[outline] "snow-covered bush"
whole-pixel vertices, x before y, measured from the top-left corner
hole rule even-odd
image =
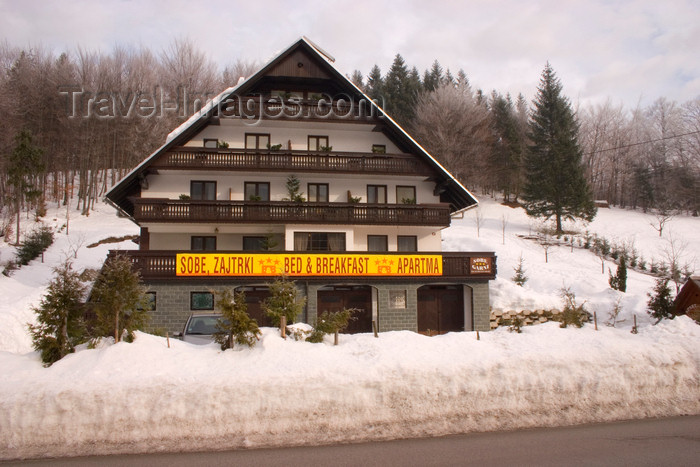
[[[74,352],[75,346],[85,341],[86,333],[85,324],[83,319],[84,305],[83,301],[86,288],[81,281],[78,273],[73,270],[71,262],[67,262],[54,269],[54,277],[49,284],[47,293],[41,300],[38,307],[34,307],[34,311],[37,315],[38,324],[28,326],[32,339],[34,349],[40,352],[42,360],[45,366],[49,366],[70,353]]]
[[[91,299],[96,316],[93,331],[96,337],[114,336],[115,342],[119,342],[122,338],[128,342],[133,341],[134,331],[144,329],[147,323],[149,303],[145,288],[138,273],[132,270],[131,262],[127,257],[118,255],[108,258],[92,290]]]
[[[653,293],[648,293],[649,298],[647,311],[651,317],[656,319],[656,325],[663,319],[672,319],[674,316],[674,305],[669,284],[670,279],[667,277],[659,277],[656,281]]]
[[[261,334],[256,320],[250,317],[247,312],[247,305],[245,299],[245,293],[242,291],[233,294],[228,289],[217,293],[217,309],[222,315],[216,324],[217,331],[213,336],[215,341],[220,345],[222,350],[233,348],[235,344],[253,347],[258,340]]]
[[[581,328],[583,324],[591,320],[591,315],[584,309],[585,302],[581,304],[577,304],[575,294],[568,288],[563,288],[561,291],[561,295],[564,302],[564,307],[559,318],[561,323],[559,327],[564,328],[571,325]]]
[[[48,248],[52,244],[54,239],[52,228],[43,225],[33,231],[27,236],[25,240],[17,249],[17,260],[20,265],[27,265],[32,260],[36,258]]]
[[[338,312],[334,312],[324,311],[318,318],[313,330],[306,340],[309,342],[318,343],[323,342],[323,337],[327,334],[333,334],[341,331],[345,329],[353,318],[353,313],[357,312],[357,309],[352,308],[350,309],[344,309]]]
[[[273,326],[280,326],[282,316],[286,317],[286,323],[291,324],[296,320],[297,316],[301,313],[306,302],[306,298],[298,298],[298,291],[295,285],[294,281],[289,280],[286,276],[279,276],[270,286],[270,295],[262,304],[262,308],[272,321]]]

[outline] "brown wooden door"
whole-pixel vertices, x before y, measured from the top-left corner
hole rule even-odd
[[[264,311],[261,304],[271,295],[267,287],[245,287],[241,289],[245,292],[248,315],[252,318],[255,319],[259,327],[272,327],[272,323],[270,319]]]
[[[353,314],[354,319],[350,321],[348,328],[343,332],[351,334],[358,333],[372,332],[372,298],[371,287],[367,286],[333,286],[320,289],[317,296],[317,309],[319,315],[325,311],[336,312],[349,308],[354,308],[360,311]]]
[[[420,288],[417,295],[418,303],[417,318],[418,332],[429,335],[442,334],[449,332],[464,330],[464,303],[462,287],[457,285],[449,286],[425,286]]]

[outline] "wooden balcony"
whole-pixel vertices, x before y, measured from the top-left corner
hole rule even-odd
[[[400,175],[426,175],[431,170],[416,157],[405,154],[381,154],[371,153],[268,150],[255,150],[220,148],[180,147],[167,153],[151,165],[154,169],[165,169],[188,170],[205,169],[297,172],[375,174]]]
[[[466,279],[479,280],[493,280],[497,274],[496,258],[493,252],[423,252],[409,253],[385,252],[381,253],[351,252],[336,252],[336,253],[357,256],[380,255],[384,257],[415,254],[420,255],[442,255],[442,275],[436,276],[420,276],[417,280],[426,281],[462,280]],[[202,277],[176,276],[176,257],[178,253],[194,253],[190,251],[138,250],[111,250],[109,256],[120,255],[126,255],[131,261],[135,269],[139,271],[144,280],[183,280],[208,281],[231,280],[231,276],[206,276]],[[385,280],[400,280],[407,281],[416,280],[415,276],[402,277],[392,276],[348,276],[354,280],[363,279],[370,281]],[[326,277],[296,275],[292,279],[299,280],[341,280],[343,276]],[[249,277],[239,276],[235,279],[260,282],[275,279],[273,275],[267,277],[253,276]],[[249,254],[254,252],[217,251],[207,253],[232,254]],[[265,251],[260,253],[267,255],[282,255],[290,253],[282,251]],[[488,266],[488,270],[480,269],[475,264],[483,265],[484,261]]]
[[[351,203],[309,203],[238,201],[199,201],[152,198],[134,198],[134,218],[139,224],[151,222],[168,223],[271,223],[365,225],[402,225],[446,227],[450,225],[450,208],[448,204],[373,204]]]

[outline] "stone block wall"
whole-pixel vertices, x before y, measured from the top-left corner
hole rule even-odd
[[[379,332],[384,332],[392,330],[407,330],[417,332],[417,290],[418,286],[415,284],[397,283],[395,284],[382,284],[375,287],[378,288]],[[402,291],[406,291],[406,308],[392,308],[390,302],[389,298],[391,290]]]
[[[494,329],[501,326],[509,326],[515,317],[519,317],[522,321],[523,325],[530,325],[560,320],[561,310],[553,309],[551,310],[530,310],[516,311],[510,310],[506,311],[502,310],[492,310],[490,316],[490,328]]]
[[[239,283],[229,283],[203,284],[195,282],[168,282],[166,283],[149,283],[146,290],[156,293],[156,309],[151,312],[150,328],[153,330],[166,331],[172,334],[181,332],[190,314],[190,292],[218,292],[224,289],[230,289],[243,285]],[[384,332],[394,330],[402,330],[417,331],[417,317],[418,313],[417,290],[423,284],[413,283],[392,282],[371,284],[376,290],[376,306],[378,313],[378,332]],[[472,289],[472,302],[473,324],[475,330],[484,331],[494,328],[494,317],[489,315],[489,282],[464,284]],[[297,282],[300,297],[308,297],[305,310],[298,320],[314,324],[318,314],[317,292],[324,284],[309,284]],[[391,290],[405,290],[406,294],[405,308],[393,308],[389,299]],[[503,318],[502,312],[499,318]]]

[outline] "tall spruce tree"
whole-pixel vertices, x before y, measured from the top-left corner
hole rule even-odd
[[[494,91],[490,110],[492,118],[493,141],[494,147],[490,159],[489,164],[493,174],[493,179],[498,189],[502,191],[504,201],[509,202],[512,194],[516,203],[520,194],[521,182],[521,160],[525,146],[525,142],[518,130],[518,121],[510,96],[504,97]]]
[[[7,184],[12,187],[12,194],[11,198],[14,202],[16,215],[16,244],[20,242],[20,217],[21,206],[23,201],[31,202],[39,198],[42,194],[38,181],[40,175],[45,168],[42,158],[44,150],[33,143],[32,133],[27,130],[22,130],[15,137],[16,144],[8,159],[7,170]]]
[[[368,75],[365,89],[365,93],[381,107],[385,105],[383,101],[384,83],[380,68],[375,64]]]
[[[578,124],[567,98],[562,95],[562,86],[548,62],[542,74],[534,104],[535,108],[529,123],[529,137],[532,143],[526,152],[525,163],[527,178],[524,186],[523,197],[527,214],[534,217],[555,218],[557,233],[563,233],[562,220],[572,220],[578,218],[590,221],[596,216],[596,209],[590,188],[586,180],[582,160],[582,152],[578,140]]]
[[[386,102],[385,110],[395,121],[406,128],[413,121],[415,114],[415,106],[418,95],[420,91],[420,78],[415,68],[409,72],[404,60],[400,54],[397,54],[385,79],[383,89]]]
[[[442,83],[443,75],[443,71],[441,66],[437,60],[435,60],[432,65],[430,70],[426,70],[424,74],[423,83],[423,89],[427,92],[431,92],[437,89]]]

